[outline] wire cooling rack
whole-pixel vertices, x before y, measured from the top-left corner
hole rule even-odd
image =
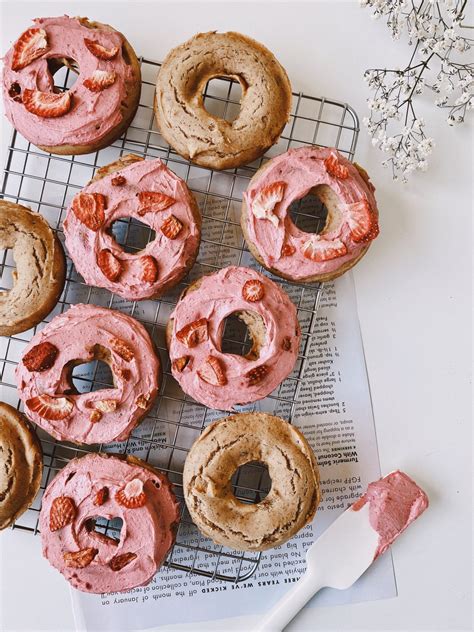
[[[89,447],[80,447],[58,442],[39,429],[44,455],[44,473],[40,493],[31,508],[17,520],[13,527],[37,534],[42,492],[57,472],[71,459],[90,451],[100,450],[136,454],[167,473],[181,502],[181,520],[175,544],[166,561],[168,567],[230,582],[243,581],[255,573],[261,554],[235,551],[215,544],[200,534],[190,519],[182,497],[182,469],[185,457],[194,441],[209,422],[227,414],[206,408],[183,394],[171,374],[164,338],[164,327],[180,293],[186,285],[202,275],[228,265],[249,265],[270,276],[256,264],[247,249],[239,225],[241,199],[251,177],[265,160],[291,148],[315,144],[337,148],[351,160],[354,155],[359,129],[357,115],[348,104],[294,92],[291,117],[279,141],[264,157],[245,167],[221,172],[198,167],[183,159],[168,146],[156,128],[153,111],[154,86],[160,63],[141,58],[143,84],[140,104],[134,120],[124,136],[108,148],[92,154],[68,157],[46,154],[13,131],[1,192],[3,198],[26,205],[42,213],[63,242],[62,221],[71,199],[93,176],[97,168],[131,152],[149,158],[161,158],[173,171],[186,180],[197,198],[203,217],[202,243],[197,263],[183,283],[158,301],[127,302],[107,291],[86,286],[69,259],[65,287],[59,302],[51,314],[35,328],[12,337],[0,339],[0,380],[3,399],[20,409],[14,375],[15,368],[24,348],[31,337],[57,314],[78,302],[92,303],[123,311],[135,317],[145,325],[159,349],[164,373],[161,395],[149,415],[133,432],[126,442]],[[239,407],[239,411],[264,410],[292,420],[302,392],[306,361],[321,292],[321,285],[302,286],[277,280],[286,290],[296,305],[302,330],[301,351],[294,371],[268,398],[252,405]],[[209,82],[204,92],[204,106],[213,115],[232,120],[239,110],[240,84],[228,78],[217,78]],[[259,502],[268,492],[271,484],[266,469],[257,462],[240,467],[233,479],[235,496],[246,502]],[[110,368],[100,362],[75,367],[71,379],[79,393],[113,386]],[[140,250],[155,236],[150,228],[131,219],[122,219],[113,225],[112,232],[119,243],[128,251]],[[325,223],[325,209],[314,195],[290,208],[293,221],[308,232],[317,232]],[[240,320],[230,317],[225,324],[222,346],[224,352],[245,354],[249,349],[248,331]],[[12,287],[12,273],[15,267],[10,250],[0,254],[1,291]],[[72,68],[63,67],[53,78],[58,89],[69,89],[75,80]],[[98,517],[94,528],[117,538],[121,524]]]

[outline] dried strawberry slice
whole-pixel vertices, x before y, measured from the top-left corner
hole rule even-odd
[[[103,415],[102,414],[99,410],[94,410],[90,413],[89,418],[90,422],[92,423],[96,423],[100,421],[101,420]]]
[[[96,506],[101,506],[108,500],[109,496],[109,491],[108,487],[105,486],[98,490],[95,496],[94,502],[92,503]]]
[[[79,220],[92,231],[97,231],[102,227],[105,221],[105,213],[106,199],[101,193],[80,193],[73,198],[72,206],[72,210]]]
[[[281,250],[281,257],[291,256],[296,252],[296,248],[292,245],[290,244],[284,244]]]
[[[254,198],[251,204],[253,214],[259,219],[269,219],[275,227],[278,227],[279,219],[273,212],[273,210],[278,202],[280,202],[283,198],[286,186],[286,182],[276,182],[261,189]]]
[[[182,222],[177,218],[173,215],[170,215],[162,224],[160,228],[162,233],[168,238],[174,240],[182,230],[183,226]]]
[[[141,268],[141,272],[140,279],[146,283],[152,284],[157,280],[158,276],[158,265],[156,259],[150,255],[147,255],[140,257],[139,262]]]
[[[371,211],[368,199],[364,199],[358,202],[345,205],[344,216],[351,232],[353,242],[367,242],[373,240],[379,233],[378,221],[376,215]]]
[[[197,372],[198,376],[207,383],[216,386],[222,386],[227,384],[227,380],[224,369],[218,359],[212,356],[209,356],[206,361]]]
[[[84,87],[93,92],[99,92],[111,86],[115,82],[116,74],[114,70],[95,70],[92,74],[92,76],[85,79],[83,82]]]
[[[21,92],[21,87],[19,83],[17,82],[13,82],[10,87],[8,91],[9,96],[10,96],[14,101],[22,103]]]
[[[111,179],[111,184],[114,186],[123,186],[126,182],[126,180],[124,176],[120,175],[118,176],[116,176]]]
[[[55,498],[52,502],[50,510],[49,521],[50,530],[53,532],[61,529],[71,523],[72,523],[76,516],[77,510],[73,499],[66,496],[60,496]]]
[[[43,55],[48,49],[47,35],[44,29],[32,27],[23,33],[15,43],[14,45],[12,59],[12,70],[16,71],[20,70],[28,65],[33,61]]]
[[[253,279],[246,281],[242,289],[242,295],[244,299],[249,302],[258,302],[263,298],[264,294],[264,286],[262,282],[256,279]]]
[[[187,367],[191,368],[192,362],[192,357],[190,356],[183,356],[172,361],[172,369],[180,373]]]
[[[36,412],[42,418],[53,421],[65,419],[71,415],[74,405],[67,397],[53,397],[47,394],[43,394],[27,400],[26,405],[32,412]]]
[[[96,400],[91,403],[92,408],[101,412],[104,413],[114,412],[116,410],[119,403],[117,400],[109,399],[105,399],[103,400]]]
[[[123,340],[115,337],[109,340],[112,350],[116,353],[122,358],[127,361],[131,361],[135,356],[132,348]]]
[[[121,505],[129,509],[138,508],[144,506],[146,502],[146,496],[144,490],[143,483],[139,478],[135,478],[116,492],[115,497],[116,501]]]
[[[121,554],[113,557],[109,562],[110,568],[114,571],[118,571],[122,569],[136,558],[138,556],[134,553],[129,552],[127,553]]]
[[[194,347],[208,339],[208,321],[204,317],[188,324],[176,333],[176,339],[189,348]]]
[[[307,241],[303,246],[302,250],[304,257],[316,262],[322,262],[336,258],[344,255],[347,253],[347,249],[344,243],[340,239],[335,239],[330,241],[318,236],[315,236]]]
[[[78,568],[85,568],[91,563],[98,553],[98,549],[91,547],[74,552],[67,552],[63,554],[63,557],[67,567]]]
[[[259,366],[252,369],[245,374],[247,381],[248,386],[253,386],[261,382],[266,376],[269,372],[269,368],[264,364]]]
[[[22,102],[28,111],[42,118],[55,118],[60,117],[67,113],[71,108],[72,100],[70,92],[66,91],[61,93],[47,92],[43,92],[38,90],[25,88],[23,92]]]
[[[100,269],[106,278],[111,281],[116,281],[121,276],[123,268],[121,261],[113,254],[111,250],[107,249],[102,249],[98,254],[97,259],[97,263]]]
[[[84,37],[84,42],[88,50],[96,57],[103,60],[111,60],[116,56],[119,51],[119,47],[113,47],[112,49],[108,49],[102,45],[95,41]]]
[[[42,342],[32,348],[23,358],[23,363],[29,372],[42,372],[49,369],[53,366],[59,352],[58,348],[50,342]]]
[[[349,171],[347,167],[341,163],[337,154],[332,152],[324,161],[324,163],[327,173],[332,176],[339,179],[346,179],[349,175]]]
[[[140,408],[145,409],[148,407],[150,399],[151,396],[149,395],[140,394],[137,398],[135,404]]]
[[[140,206],[138,213],[139,215],[143,215],[151,211],[158,212],[164,210],[175,203],[175,199],[161,192],[155,191],[141,191],[138,195]]]

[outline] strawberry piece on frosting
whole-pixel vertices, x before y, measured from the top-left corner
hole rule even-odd
[[[323,238],[318,235],[317,234],[304,243],[302,250],[304,257],[312,261],[319,262],[327,261],[345,255],[347,251],[345,244],[340,239],[328,240]]]
[[[97,58],[102,60],[109,61],[116,57],[119,51],[119,47],[117,46],[110,49],[106,48],[98,42],[94,40],[88,38],[84,38],[84,43],[89,51]]]
[[[265,187],[257,193],[251,204],[252,211],[256,218],[269,220],[275,227],[278,227],[279,221],[278,216],[273,213],[273,211],[277,203],[281,201],[283,198],[286,186],[286,182],[277,182]]]
[[[72,102],[72,98],[69,91],[60,93],[44,92],[37,90],[24,88],[22,98],[22,103],[28,111],[42,118],[55,118],[63,116],[70,110]]]
[[[114,84],[116,78],[116,74],[114,70],[109,71],[105,70],[95,70],[91,76],[87,78],[83,81],[83,85],[89,90],[93,92],[100,92],[104,90]]]
[[[44,29],[32,27],[23,33],[18,40],[14,44],[12,60],[12,70],[18,71],[26,67],[32,62],[42,56],[48,49],[47,33]]]

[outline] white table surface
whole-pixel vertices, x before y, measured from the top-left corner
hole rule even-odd
[[[381,234],[355,272],[360,318],[373,400],[382,469],[385,473],[396,468],[406,469],[428,492],[432,502],[429,510],[393,548],[399,596],[389,600],[305,611],[294,620],[291,630],[471,630],[471,464],[470,372],[471,304],[472,122],[454,130],[443,123],[444,113],[428,105],[423,113],[437,144],[429,172],[414,177],[408,185],[393,182],[381,165],[381,158],[363,129],[355,158],[368,169],[376,186],[381,218]],[[216,29],[241,31],[265,43],[285,66],[295,89],[351,102],[362,118],[366,113],[367,89],[362,79],[363,70],[371,66],[404,65],[409,53],[405,44],[391,41],[387,27],[370,19],[368,10],[359,8],[358,2],[269,3],[139,2],[13,2],[1,3],[1,52],[5,51],[33,17],[62,14],[83,15],[109,23],[124,33],[139,54],[157,59],[196,32]],[[0,625],[6,630],[71,630],[73,626],[67,582],[41,558],[39,537],[8,530],[0,535],[1,555]],[[251,619],[235,619],[179,629],[250,630]],[[3,166],[10,129],[3,121],[1,146]],[[239,616],[238,601],[230,615]]]

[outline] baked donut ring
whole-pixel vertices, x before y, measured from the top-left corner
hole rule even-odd
[[[290,150],[268,161],[253,177],[243,197],[241,220],[242,229],[251,253],[264,267],[280,277],[297,282],[323,282],[336,278],[354,266],[368,250],[370,243],[378,234],[378,211],[374,194],[375,188],[370,181],[367,173],[359,166],[350,162],[333,148],[303,147]],[[328,211],[325,225],[319,234],[309,234],[296,227],[289,215],[290,205],[310,193],[316,195],[325,205]]]
[[[66,238],[66,246],[78,272],[82,275],[87,284],[105,288],[129,301],[156,298],[177,284],[194,264],[200,245],[201,217],[196,200],[184,181],[173,173],[160,159],[148,160],[129,154],[115,162],[99,169],[95,177],[72,201],[63,225]],[[156,237],[137,253],[125,252],[110,233],[110,228],[115,221],[125,217],[131,217],[146,223],[156,233]]]
[[[34,25],[21,35],[4,57],[3,92],[6,116],[12,124],[26,139],[47,152],[66,155],[91,153],[109,145],[127,129],[135,114],[138,105],[141,87],[140,65],[132,48],[123,35],[109,26],[83,18],[61,17],[34,19]],[[62,92],[55,88],[53,75],[63,64],[79,75],[71,89]]]
[[[29,418],[57,439],[86,444],[102,443],[125,440],[133,429],[149,411],[158,392],[160,364],[151,339],[143,325],[133,318],[121,312],[92,305],[78,304],[53,319],[50,323],[34,336],[26,348],[16,370],[16,376],[19,395],[25,404],[25,412]],[[101,360],[109,365],[113,374],[114,388],[78,393],[71,379],[73,367],[94,360]]]
[[[67,463],[44,492],[40,517],[40,528],[44,557],[78,590],[93,593],[119,592],[145,585],[150,581],[162,564],[174,542],[179,518],[179,507],[167,476],[136,457],[90,453]],[[116,534],[113,523],[106,534],[96,529],[100,524],[100,519],[110,521],[120,518],[123,522],[119,538],[112,537]]]
[[[42,450],[39,440],[24,416],[9,404],[0,401],[0,530],[9,526],[23,513],[29,508],[39,491],[42,475]]]
[[[158,126],[166,141],[181,155],[197,164],[215,169],[234,168],[251,162],[260,156],[277,141],[290,115],[292,96],[290,83],[286,72],[270,51],[257,41],[236,32],[218,33],[214,31],[199,34],[172,50],[167,56],[160,69],[156,87],[155,110]],[[230,122],[212,115],[205,110],[202,93],[208,81],[217,77],[229,77],[240,82],[242,93],[240,112],[236,119]]]
[[[13,286],[10,290],[0,291],[0,335],[9,336],[25,331],[39,323],[55,306],[64,287],[66,268],[65,256],[61,243],[47,222],[40,214],[22,206],[0,199],[0,249],[11,249],[16,268],[13,274]]]
[[[249,268],[231,266],[199,279],[183,292],[167,324],[166,334],[173,375],[185,393],[209,407],[224,410],[232,410],[235,405],[253,402],[265,397],[277,388],[293,369],[297,358],[301,334],[295,306],[281,287],[268,278]],[[226,318],[233,313],[246,324],[253,344],[251,350],[244,356],[222,352],[222,339]]]
[[[193,445],[186,459],[183,475],[183,485],[185,501],[192,519],[201,531],[215,542],[237,550],[262,551],[282,544],[304,527],[314,516],[320,500],[319,475],[317,463],[314,454],[302,433],[283,419],[264,413],[245,413],[224,418],[210,424]],[[252,504],[238,500],[232,491],[231,478],[239,467],[249,462],[259,462],[267,465],[272,484],[268,494],[260,503]]]

